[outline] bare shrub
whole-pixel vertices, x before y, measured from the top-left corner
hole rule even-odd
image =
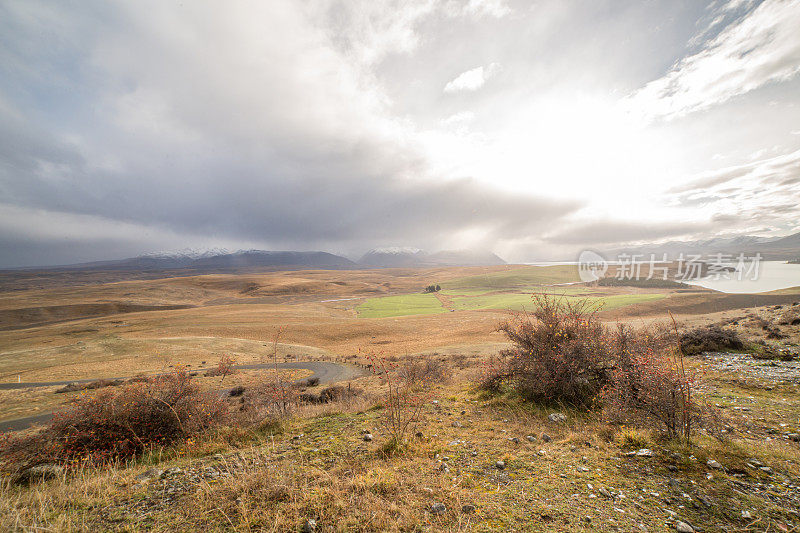
[[[410,356],[405,358],[397,368],[403,379],[413,382],[420,382],[427,381],[444,383],[450,380],[452,376],[451,370],[448,363],[445,359],[432,356]]]
[[[369,353],[366,358],[370,361],[370,367],[373,373],[385,383],[386,389],[383,400],[383,406],[385,410],[385,425],[391,437],[383,449],[386,454],[390,455],[402,451],[406,445],[406,436],[411,426],[419,420],[419,415],[425,403],[430,397],[435,377],[421,373],[415,365],[401,365],[390,361],[384,357]]]
[[[220,384],[224,381],[225,377],[236,372],[236,370],[234,366],[236,362],[234,358],[226,354],[222,356],[218,362],[216,367],[204,373],[206,377],[212,377],[221,376]]]
[[[95,394],[80,397],[64,410],[57,413],[42,431],[30,435],[8,436],[0,446],[0,457],[6,468],[26,468],[38,464],[55,462],[69,464],[87,460],[101,462],[134,456],[154,446],[167,445],[179,439],[196,435],[220,421],[227,409],[216,393],[202,393],[185,370],[179,369],[173,373],[109,389],[103,389]]]
[[[484,386],[497,389],[503,381],[509,381],[519,394],[527,400],[539,402],[559,402],[587,407],[607,382],[609,369],[613,366],[613,355],[606,340],[605,330],[586,300],[573,300],[542,295],[533,295],[536,310],[532,313],[518,313],[512,319],[501,324],[499,328],[513,344],[512,348],[502,352],[491,369],[494,373],[484,377]]]
[[[117,379],[117,380],[100,379],[86,383],[73,382],[53,391],[58,394],[86,390],[91,390],[108,387],[118,386],[124,383],[126,381]]]
[[[726,329],[716,325],[712,325],[693,329],[680,335],[680,341],[685,355],[694,355],[706,352],[740,351],[745,349],[745,343],[739,338],[738,333],[734,330]]]
[[[317,394],[307,392],[301,393],[298,397],[298,402],[313,404],[325,404],[347,400],[361,394],[361,389],[352,388],[348,383],[347,387],[336,385],[331,386],[323,389]]]

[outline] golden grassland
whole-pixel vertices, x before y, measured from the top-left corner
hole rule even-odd
[[[510,315],[501,307],[509,300],[527,300],[531,295],[515,292],[523,285],[527,291],[557,292],[616,303],[599,312],[606,320],[642,322],[665,319],[668,309],[687,322],[710,322],[727,313],[738,313],[741,307],[800,300],[800,290],[763,295],[726,295],[707,291],[691,292],[623,287],[532,286],[543,281],[560,282],[573,276],[562,267],[473,267],[352,271],[297,271],[256,274],[223,274],[101,283],[93,276],[91,285],[64,284],[64,279],[44,280],[38,288],[0,291],[0,316],[5,316],[7,329],[0,331],[0,382],[32,382],[119,377],[162,371],[172,365],[212,366],[223,355],[233,356],[239,363],[258,363],[270,358],[275,334],[282,327],[278,356],[297,359],[344,358],[372,351],[392,356],[474,346],[498,346],[505,341],[495,326]],[[465,291],[491,285],[496,303],[485,309],[457,309],[456,301],[470,296],[436,295],[447,312],[437,314],[367,318],[358,316],[357,308],[371,297],[421,293],[426,284],[439,283]],[[84,317],[78,304],[110,304],[193,306],[188,308],[156,311],[120,312],[118,307],[101,308],[102,316]],[[19,310],[34,310],[40,307],[72,306],[46,323],[32,328]],[[48,319],[42,313],[35,320]]]
[[[445,357],[455,369],[451,381],[436,385],[413,431],[409,449],[387,457],[382,451],[390,437],[383,425],[382,385],[372,376],[353,381],[365,394],[344,402],[297,408],[288,418],[256,429],[226,428],[116,467],[96,470],[88,467],[49,482],[23,486],[0,481],[0,530],[117,531],[296,531],[308,517],[318,521],[318,531],[603,531],[666,530],[667,508],[706,530],[779,531],[787,524],[800,524],[783,498],[754,485],[774,483],[776,494],[786,492],[782,478],[799,485],[800,448],[784,439],[765,440],[773,433],[800,429],[800,399],[796,385],[765,386],[734,375],[707,370],[702,395],[722,408],[732,428],[732,439],[721,443],[701,434],[690,448],[662,441],[647,430],[607,426],[597,412],[569,412],[566,425],[548,422],[549,408],[524,404],[512,395],[484,396],[473,385],[485,358],[507,345],[496,325],[511,315],[501,308],[455,310],[454,298],[520,294],[557,291],[546,282],[559,282],[569,273],[504,266],[488,267],[354,271],[302,271],[105,281],[96,275],[82,285],[79,278],[25,278],[24,283],[0,293],[0,382],[72,380],[161,372],[174,366],[211,367],[225,354],[244,364],[269,362],[275,351],[280,360],[344,359],[365,361],[364,355]],[[667,320],[669,310],[684,325],[735,322],[752,338],[765,338],[757,319],[770,307],[800,300],[800,288],[759,295],[726,295],[712,292],[622,287],[571,287],[563,293],[635,302],[598,311],[604,320],[640,324]],[[448,288],[436,296],[447,313],[367,318],[358,316],[357,307],[370,298],[417,294],[433,282]],[[0,391],[0,420],[44,412],[70,399],[47,388]],[[178,466],[185,473],[210,468],[231,474],[194,480],[185,476],[140,482],[135,477],[154,465],[163,470]],[[258,382],[262,371],[249,371],[225,379],[226,386]],[[753,457],[771,466],[776,474],[770,478],[745,465]],[[129,312],[117,304],[191,307]],[[654,449],[654,458],[631,458],[623,453],[640,446]],[[726,470],[710,472],[704,462],[714,457]],[[602,487],[624,496],[611,499],[599,494]],[[432,503],[444,503],[444,513],[431,513]],[[361,440],[365,429],[374,434],[372,443]],[[502,471],[494,466],[499,459],[507,464]],[[203,378],[213,387],[220,378]],[[700,359],[689,364],[706,369]],[[286,377],[306,377],[300,370]],[[733,410],[746,403],[750,411]],[[543,443],[543,432],[554,439]]]
[[[700,435],[690,447],[662,441],[647,431],[606,425],[596,414],[568,411],[567,423],[548,422],[549,409],[522,403],[511,395],[485,396],[472,386],[475,368],[468,359],[450,382],[438,384],[413,429],[410,446],[402,453],[388,456],[382,451],[390,436],[384,428],[380,383],[365,377],[360,384],[372,393],[348,402],[300,409],[292,417],[253,431],[226,430],[150,455],[132,463],[98,471],[87,468],[69,476],[28,487],[0,483],[0,526],[5,530],[43,528],[62,531],[126,530],[295,531],[309,518],[316,519],[319,531],[498,531],[602,531],[667,530],[668,509],[706,531],[718,530],[721,525],[743,531],[777,531],[795,518],[779,497],[756,488],[756,484],[796,478],[800,462],[798,445],[777,440],[767,443],[746,424],[737,424],[737,440],[721,442]],[[779,394],[792,398],[776,411],[768,398],[758,397],[752,404],[764,426],[776,426],[800,415],[798,391],[782,389]],[[153,465],[165,471],[178,466],[182,472],[145,481],[136,478]],[[747,466],[752,457],[770,465],[774,472],[770,477]],[[729,375],[723,393],[750,395]],[[653,458],[628,457],[625,452],[643,447],[654,449]],[[210,467],[221,474],[192,480],[190,472],[206,473]],[[713,458],[724,466],[723,470],[708,469],[706,461]],[[431,513],[433,503],[445,504],[445,512]],[[361,438],[365,430],[375,435],[371,443]],[[497,460],[506,462],[503,471],[496,467]],[[549,443],[542,440],[544,432],[553,438]],[[755,519],[742,518],[744,509]]]

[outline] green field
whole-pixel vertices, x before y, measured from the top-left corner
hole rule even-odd
[[[440,301],[432,294],[409,294],[403,295],[373,298],[367,300],[355,308],[360,318],[380,318],[413,315],[421,315],[442,313],[446,311],[441,305]]]
[[[453,308],[457,310],[483,310],[487,309],[532,310],[536,307],[531,294],[494,294],[470,297],[452,297]],[[635,294],[631,295],[616,295],[604,297],[586,297],[585,299],[592,306],[596,308],[602,305],[602,310],[610,310],[629,305],[658,300],[664,298],[665,294]]]
[[[534,293],[545,293],[549,295],[580,295],[593,292],[596,292],[596,290],[581,286],[536,286],[525,291],[529,296]],[[523,291],[503,290],[469,289],[444,289],[439,293],[449,296],[476,296],[487,295],[495,293],[502,296],[502,293],[511,293],[518,294]]]
[[[545,267],[539,266],[523,267],[512,270],[459,278],[440,283],[443,289],[449,291],[472,291],[468,294],[474,294],[479,291],[488,292],[502,290],[520,290],[531,289],[537,286],[580,281],[576,265],[555,265]]]

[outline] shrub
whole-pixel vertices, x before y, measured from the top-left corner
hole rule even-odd
[[[450,380],[451,376],[451,371],[445,359],[432,356],[409,356],[404,359],[397,369],[403,378],[409,381],[418,383],[426,381],[444,383]]]
[[[637,341],[620,348],[617,364],[611,372],[609,386],[604,390],[603,397],[606,413],[611,419],[642,422],[654,425],[663,431],[671,438],[679,437],[688,441],[693,427],[699,422],[702,412],[694,396],[697,375],[685,369],[682,353],[678,347],[663,347],[661,338],[641,332],[627,332],[621,328],[617,338]]]
[[[401,452],[406,449],[406,436],[412,424],[418,421],[419,415],[425,403],[430,397],[433,384],[436,380],[435,376],[423,374],[416,371],[414,366],[409,364],[408,359],[403,366],[389,361],[384,357],[368,353],[367,358],[370,362],[371,371],[387,385],[383,405],[386,410],[385,425],[391,436],[390,441],[383,447],[384,453],[388,455]]]
[[[736,331],[727,329],[714,325],[694,329],[680,335],[680,341],[685,355],[696,355],[704,352],[737,351],[745,350],[745,344],[739,337]]]
[[[303,393],[298,396],[298,401],[303,403],[320,404],[324,404],[341,401],[352,398],[360,394],[362,390],[354,389],[349,385],[347,387],[335,385],[321,390],[319,394],[309,393]]]
[[[184,369],[173,373],[109,389],[103,389],[96,393],[78,398],[66,409],[57,413],[41,432],[23,436],[7,436],[0,447],[0,457],[7,468],[26,468],[38,464],[55,462],[68,464],[86,460],[101,462],[134,456],[153,446],[167,445],[177,440],[195,435],[220,421],[226,409],[218,394],[201,392]]]
[[[72,382],[54,391],[58,394],[62,393],[75,392],[85,390],[92,390],[107,387],[118,386],[124,383],[124,381],[119,379],[115,380],[100,379],[86,383]]]
[[[220,384],[224,381],[225,377],[236,372],[235,363],[236,363],[235,359],[228,355],[223,355],[218,362],[217,366],[205,373],[205,377],[212,377],[221,376]]]
[[[613,356],[606,341],[605,331],[586,301],[552,297],[545,295],[534,295],[536,309],[532,314],[524,313],[517,314],[512,320],[502,323],[499,328],[513,344],[513,348],[503,351],[484,377],[484,387],[497,388],[507,380],[524,399],[539,402],[561,402],[585,407],[590,405],[595,396],[607,384],[609,370],[613,363]]]

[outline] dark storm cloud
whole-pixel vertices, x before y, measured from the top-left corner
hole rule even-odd
[[[585,226],[586,212],[628,212],[626,204],[640,201],[629,186],[629,176],[650,176],[647,148],[661,145],[638,128],[648,120],[618,120],[634,95],[647,116],[683,116],[788,77],[796,49],[787,28],[796,13],[775,1],[723,14],[734,2],[677,6],[668,0],[639,4],[544,1],[535,5],[507,0],[352,0],[229,2],[224,5],[147,0],[113,4],[92,0],[77,5],[30,0],[11,0],[0,4],[0,266],[35,262],[60,263],[192,246],[322,249],[359,255],[368,247],[393,245],[427,248],[487,247],[522,261],[547,256],[547,246],[672,236],[685,231],[705,231],[718,205],[748,202],[761,209],[795,198],[796,163],[778,158],[699,175],[697,182],[676,188],[655,200],[656,207],[697,209],[696,225],[662,212],[665,225],[599,220]],[[749,41],[746,22],[755,15],[775,30],[776,40],[760,35],[749,58],[732,64],[747,75],[726,84],[722,93],[692,75],[693,69],[712,64],[717,49],[730,56]],[[621,148],[639,138],[645,151],[627,166]],[[659,88],[671,80],[683,91],[666,102]],[[755,68],[760,57],[770,58],[766,72]],[[701,31],[688,53],[685,45],[699,26]],[[686,168],[705,169],[695,156]],[[753,191],[752,182],[771,190]]]

